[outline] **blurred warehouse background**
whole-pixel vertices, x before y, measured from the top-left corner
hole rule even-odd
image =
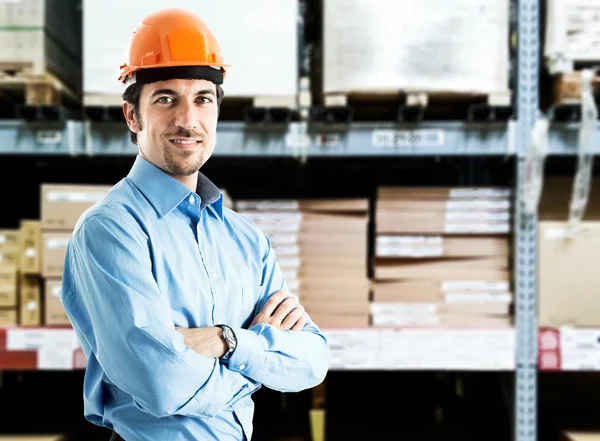
[[[107,441],[111,433],[84,420],[82,396],[86,362],[59,298],[66,245],[78,218],[129,171],[138,149],[131,143],[121,108],[123,88],[115,79],[132,31],[144,16],[168,6],[197,12],[216,34],[229,64],[214,154],[201,171],[223,190],[229,207],[252,218],[271,240],[288,284],[329,339],[332,366],[322,386],[293,395],[262,389],[256,394],[255,441],[379,440],[600,441],[600,309],[600,182],[594,160],[600,149],[597,105],[600,80],[595,69],[600,63],[600,0],[129,0],[0,0],[0,373],[0,441]]]

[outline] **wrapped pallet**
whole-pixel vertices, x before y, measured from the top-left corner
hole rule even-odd
[[[131,34],[144,17],[166,7],[182,8],[197,14],[217,36],[226,64],[231,64],[223,87],[226,97],[260,98],[287,98],[294,99],[297,93],[298,75],[297,24],[298,0],[222,0],[218,1],[200,0],[174,0],[167,3],[160,0],[137,0],[126,2],[111,0],[104,2],[93,0],[84,0],[84,101],[86,105],[108,105],[121,103],[122,86],[116,81],[119,65],[123,63],[126,50]],[[106,22],[111,23],[111,30],[107,31]]]
[[[547,4],[544,55],[551,74],[572,71],[574,66],[580,63],[597,63],[600,59],[600,3],[596,0],[548,0]]]
[[[79,92],[81,88],[82,45],[81,40],[81,12],[78,0],[20,0],[0,3],[0,69],[7,71],[25,72],[29,74],[51,74],[73,92]]]
[[[508,95],[509,57],[509,0],[395,0],[325,0],[324,15],[324,94],[423,92],[498,95]]]

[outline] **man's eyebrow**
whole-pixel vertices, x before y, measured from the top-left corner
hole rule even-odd
[[[213,90],[207,89],[203,89],[205,90],[201,90],[196,94],[199,95],[207,95],[209,94],[215,96],[215,92]]]
[[[158,95],[177,95],[177,92],[171,89],[157,89],[151,94],[150,98],[152,98]]]

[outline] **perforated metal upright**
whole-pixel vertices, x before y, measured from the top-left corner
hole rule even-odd
[[[525,156],[529,143],[531,130],[539,113],[539,85],[540,15],[539,0],[517,0],[518,12],[517,119],[516,140],[517,160],[516,216],[515,220],[516,234],[516,259],[515,263],[516,291],[516,344],[515,441],[537,441],[537,343],[538,339],[537,316],[537,216],[524,210],[524,187],[527,181],[527,167]]]

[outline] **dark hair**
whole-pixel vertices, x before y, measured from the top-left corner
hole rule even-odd
[[[135,83],[127,88],[124,92],[122,96],[122,100],[129,102],[133,106],[136,117],[140,122],[141,118],[139,111],[140,97],[143,84]],[[216,87],[217,98],[217,102],[219,109],[224,95],[224,92],[221,85],[217,84]],[[130,136],[131,142],[137,145],[137,133],[130,131]],[[139,127],[141,128],[141,122]]]

